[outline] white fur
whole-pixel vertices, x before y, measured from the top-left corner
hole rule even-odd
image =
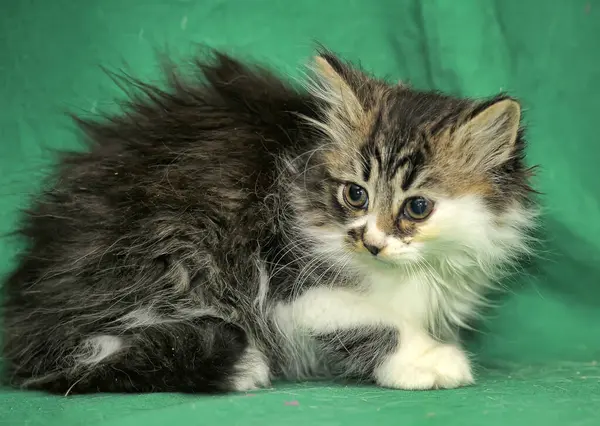
[[[288,304],[284,303],[277,303],[272,311],[272,323],[275,327],[281,339],[282,343],[279,347],[283,359],[287,361],[283,363],[282,367],[285,377],[296,379],[313,379],[321,373],[327,368],[320,363],[318,352],[312,340],[310,331],[298,324],[298,315],[294,312],[300,312],[300,317],[304,317],[306,322],[306,315],[311,313],[307,311],[302,312],[302,307],[292,303]]]
[[[122,350],[125,346],[123,339],[119,337],[110,335],[102,335],[89,338],[82,344],[81,352],[77,357],[77,363],[85,365],[94,365],[115,354]]]
[[[268,387],[270,383],[270,369],[266,358],[262,352],[255,348],[249,347],[244,354],[236,367],[237,371],[233,384],[233,390],[239,392],[252,390],[260,388]]]
[[[419,323],[419,317],[423,316],[427,310],[423,294],[410,294],[410,290],[403,293],[404,296],[413,297],[401,304],[396,304],[400,292],[389,291],[390,300],[377,292],[369,294],[355,292],[348,290],[319,287],[307,291],[292,304],[279,304],[274,311],[276,322],[285,330],[290,341],[301,347],[302,352],[291,358],[305,365],[289,365],[286,374],[296,376],[300,370],[303,376],[313,375],[322,368],[317,355],[311,353],[310,340],[305,337],[315,333],[328,333],[359,326],[374,325],[391,325],[398,329],[402,343],[394,353],[375,372],[376,380],[381,386],[405,389],[421,389],[439,387],[453,387],[472,383],[473,379],[468,359],[458,347],[440,344],[430,337]],[[410,301],[418,302],[412,307]],[[411,309],[397,309],[402,307]]]
[[[149,308],[141,308],[133,311],[122,317],[120,321],[124,323],[127,329],[133,328],[153,326],[159,324],[164,323],[165,319],[159,316]]]
[[[263,261],[258,263],[259,275],[259,283],[258,292],[254,302],[257,307],[262,311],[264,309],[269,289],[269,284],[270,278],[267,270]]]
[[[379,229],[376,223],[377,216],[373,215],[365,216],[366,222],[366,228],[364,236],[364,240],[367,244],[374,245],[380,247],[384,247],[389,244],[388,239],[385,233]]]
[[[175,266],[177,277],[175,282],[175,286],[176,291],[180,292],[184,292],[188,290],[190,285],[190,278],[188,270],[182,263],[176,263]]]
[[[149,327],[164,324],[179,322],[205,316],[218,317],[222,316],[213,308],[196,308],[192,309],[188,308],[182,308],[177,311],[175,316],[169,317],[163,317],[159,315],[150,308],[148,307],[134,310],[119,319],[119,323],[126,329]]]
[[[320,242],[317,252],[337,263],[339,257],[352,256],[351,264],[363,278],[361,287],[353,289],[324,285],[306,291],[291,303],[277,305],[273,312],[274,321],[292,348],[291,354],[297,365],[289,365],[287,375],[321,368],[318,356],[310,346],[311,333],[327,333],[363,325],[388,325],[398,329],[401,341],[396,351],[378,367],[375,373],[377,382],[382,386],[405,389],[449,388],[473,383],[473,376],[468,358],[456,343],[457,326],[467,326],[485,300],[486,291],[515,255],[526,250],[525,229],[532,225],[533,215],[515,207],[500,217],[494,216],[477,196],[466,196],[458,199],[437,199],[435,211],[421,229],[429,238],[406,241],[386,235],[378,229],[375,218],[367,216],[356,220],[350,227],[366,225],[365,237],[384,248],[376,259],[369,253],[350,252],[344,241],[347,229],[333,229],[328,232],[307,227],[308,235]],[[447,343],[441,343],[430,335],[430,331]]]
[[[472,384],[474,380],[469,361],[464,352],[457,346],[446,344],[441,344],[427,338],[415,338],[401,344],[397,351],[375,370],[375,379],[380,386],[408,390],[421,390],[439,388],[452,388]]]
[[[375,299],[394,300],[395,309],[402,312],[419,311],[419,321],[423,326],[434,327],[438,325],[443,329],[449,329],[456,325],[465,326],[485,300],[487,290],[503,273],[515,256],[527,250],[524,230],[532,225],[532,213],[513,208],[499,218],[491,214],[480,199],[475,196],[466,196],[455,199],[437,199],[434,213],[421,227],[422,234],[429,237],[422,242],[417,238],[406,242],[392,236],[387,236],[377,228],[376,219],[372,214],[352,223],[350,227],[366,225],[365,239],[383,248],[376,259],[369,252],[353,253],[352,266],[357,267],[365,277],[364,285]],[[338,230],[326,234],[311,233],[312,238],[321,240],[320,253],[333,253],[338,257],[348,251],[344,241],[346,230]],[[408,315],[414,320],[414,315]]]

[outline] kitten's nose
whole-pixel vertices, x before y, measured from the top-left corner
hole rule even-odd
[[[371,244],[363,243],[365,247],[372,255],[377,256],[380,251],[380,248]]]

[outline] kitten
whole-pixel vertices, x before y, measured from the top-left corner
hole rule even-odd
[[[4,359],[7,380],[14,386],[63,393],[118,392],[215,392],[242,391],[268,386],[275,377],[296,380],[327,378],[374,382],[380,386],[401,389],[453,388],[474,383],[471,365],[458,340],[458,329],[470,325],[494,280],[527,249],[527,236],[534,219],[518,102],[504,95],[482,101],[461,99],[387,83],[368,75],[327,51],[320,51],[306,89],[295,88],[267,70],[216,52],[212,59],[198,60],[199,79],[185,79],[173,71],[166,91],[140,81],[128,81],[137,90],[123,113],[97,120],[76,119],[86,135],[89,151],[66,153],[42,194],[25,214],[19,233],[26,244],[16,269],[4,284]]]

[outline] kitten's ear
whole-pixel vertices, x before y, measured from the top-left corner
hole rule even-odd
[[[480,164],[487,168],[497,167],[510,159],[514,152],[514,146],[518,138],[521,116],[521,108],[518,102],[510,98],[502,98],[487,104],[482,105],[479,109],[459,130],[461,139],[472,142],[471,150],[475,155]]]
[[[326,51],[321,51],[314,59],[314,68],[318,79],[319,87],[312,92],[327,103],[337,112],[346,115],[347,119],[352,123],[358,123],[364,114],[364,107],[360,99],[359,89],[368,79],[364,74],[354,69],[343,61],[331,53]]]
[[[348,91],[354,93],[350,86],[350,82],[353,76],[353,72],[351,68],[340,59],[331,53],[326,51],[321,51],[314,59],[315,68],[321,78],[326,82],[340,91]]]

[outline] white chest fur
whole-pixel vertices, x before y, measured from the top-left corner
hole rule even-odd
[[[366,290],[363,297],[373,304],[384,310],[387,317],[401,319],[418,327],[426,328],[431,323],[431,316],[436,314],[438,304],[435,290],[422,276],[415,276],[411,278],[385,272],[375,273],[368,277],[365,284]]]

